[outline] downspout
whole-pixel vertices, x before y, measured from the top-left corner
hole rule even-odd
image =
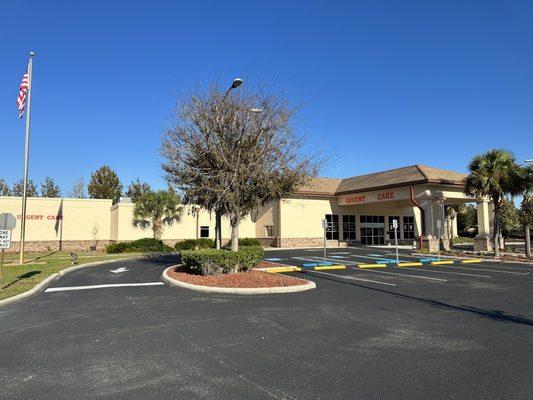
[[[425,212],[414,196],[414,190],[412,184],[410,187],[410,199],[413,205],[417,207],[420,211],[421,215],[421,233],[419,237],[419,241],[420,249],[422,249],[423,241],[423,235],[424,237],[426,231],[425,222]]]

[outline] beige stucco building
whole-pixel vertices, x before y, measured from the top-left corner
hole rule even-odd
[[[445,205],[466,202],[477,202],[464,194],[464,174],[418,165],[343,179],[315,178],[291,197],[274,202],[254,212],[243,221],[239,228],[239,237],[258,237],[266,246],[287,247],[322,247],[325,234],[328,246],[381,245],[394,242],[393,219],[398,221],[398,242],[436,249],[439,236],[446,247],[449,239],[457,234],[456,220],[445,215]],[[87,250],[92,247],[98,249],[110,242],[134,240],[152,235],[151,229],[133,226],[133,204],[127,201],[112,205],[112,200],[28,198],[26,239],[28,250]],[[197,207],[185,206],[181,221],[165,228],[162,239],[171,244],[183,239],[201,237],[214,238],[215,216]],[[477,249],[489,249],[492,223],[492,208],[487,200],[478,201],[478,236],[476,243]],[[20,222],[21,199],[16,197],[0,197],[0,211],[14,214]],[[19,224],[13,233],[14,242],[11,250],[18,250]],[[229,221],[223,220],[223,237],[230,238]],[[327,220],[325,232],[321,220]]]

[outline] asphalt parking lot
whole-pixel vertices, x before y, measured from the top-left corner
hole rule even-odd
[[[329,249],[331,259],[348,266],[346,270],[316,271],[306,273],[318,285],[316,290],[292,294],[246,296],[205,294],[163,285],[159,276],[165,267],[177,262],[177,257],[161,257],[140,261],[133,260],[79,270],[60,279],[47,291],[25,301],[0,309],[0,399],[67,399],[78,398],[133,399],[159,398],[174,399],[533,399],[533,310],[532,291],[533,265],[488,263],[360,270],[356,265],[383,257],[394,258],[392,248]],[[323,255],[320,249],[268,251],[266,257],[288,265],[300,265]],[[402,250],[401,259],[408,262],[419,259]]]

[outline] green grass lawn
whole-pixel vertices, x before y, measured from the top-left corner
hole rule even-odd
[[[51,275],[65,268],[72,266],[71,261],[70,252],[35,252],[35,253],[25,253],[25,265],[9,265],[13,263],[18,263],[18,254],[6,254],[4,262],[2,282],[0,282],[0,300],[19,294],[30,289]],[[91,262],[138,256],[143,253],[132,253],[110,254],[99,252],[80,252],[78,255],[78,264],[82,264]]]

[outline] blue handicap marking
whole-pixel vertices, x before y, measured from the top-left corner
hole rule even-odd
[[[304,268],[310,268],[318,266],[330,266],[334,264],[330,262],[310,262],[308,263],[303,263],[302,266]]]
[[[283,259],[279,258],[265,258],[266,261],[280,261]]]
[[[345,259],[348,257],[342,256],[330,255],[332,256],[328,256],[331,258],[341,259]]]
[[[423,262],[427,262],[440,261],[440,259],[435,257],[432,257],[428,258],[422,258],[418,261]]]
[[[395,259],[379,259],[375,261],[377,262],[375,263],[382,264],[396,264],[397,260]],[[399,261],[400,263],[405,262],[405,261],[400,259]]]

